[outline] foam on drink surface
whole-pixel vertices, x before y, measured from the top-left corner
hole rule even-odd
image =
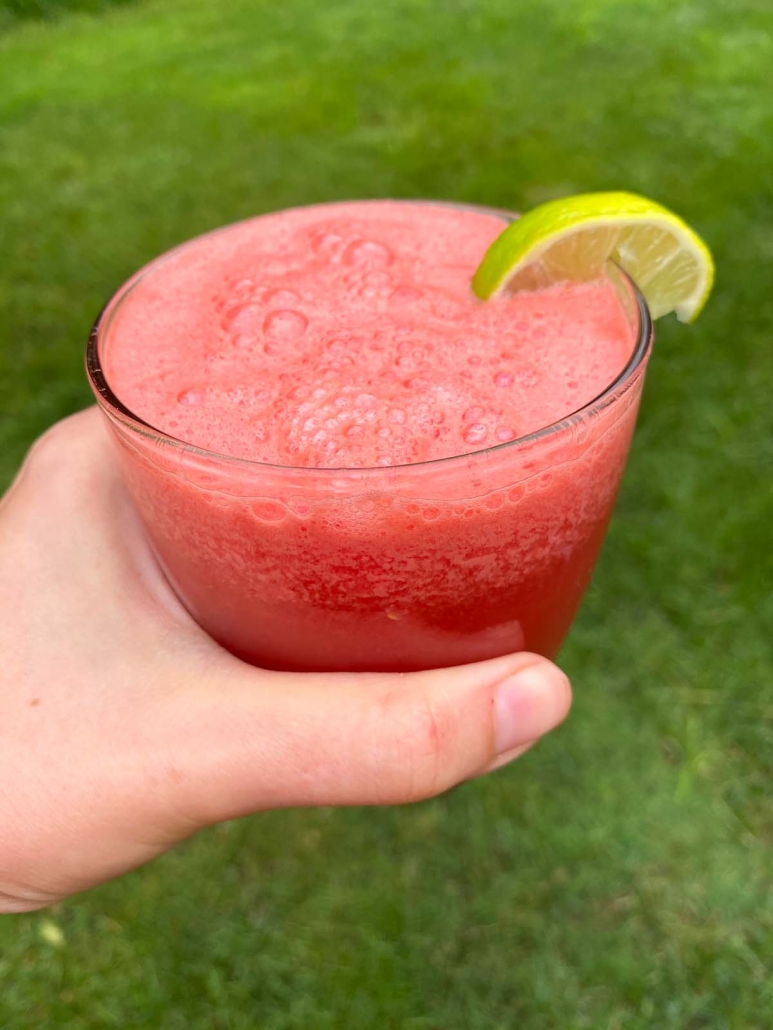
[[[364,467],[410,463],[472,452],[526,435],[562,419],[598,396],[623,369],[633,350],[633,333],[612,287],[607,283],[568,284],[480,303],[470,291],[470,279],[485,250],[504,226],[497,216],[438,205],[380,201],[329,205],[264,216],[203,237],[165,257],[138,281],[113,317],[103,355],[104,372],[116,395],[143,420],[179,439],[219,453],[277,464],[314,467]]]

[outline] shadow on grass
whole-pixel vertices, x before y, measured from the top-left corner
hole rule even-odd
[[[136,0],[0,0],[0,30],[12,26],[15,21],[28,20],[52,20],[69,12],[79,12],[98,13],[117,6],[126,6]]]

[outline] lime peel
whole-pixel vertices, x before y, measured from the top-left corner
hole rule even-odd
[[[615,261],[635,282],[644,295],[655,318],[674,310],[681,322],[694,322],[712,290],[715,266],[708,246],[681,218],[655,201],[623,191],[568,196],[542,204],[511,223],[492,243],[472,279],[473,292],[484,301],[508,291],[532,289],[567,280],[587,280],[600,276],[607,261]]]

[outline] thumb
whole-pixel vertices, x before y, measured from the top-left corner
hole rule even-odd
[[[569,710],[572,695],[567,677],[550,662],[536,654],[524,653],[471,665],[409,674],[302,674],[266,672],[233,662],[231,680],[180,691],[167,718],[173,719],[174,780],[180,792],[176,800],[191,823],[201,826],[270,808],[297,806],[399,804],[433,796],[466,779],[502,765],[561,722]]]

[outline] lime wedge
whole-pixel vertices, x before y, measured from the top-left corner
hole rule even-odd
[[[607,261],[612,260],[622,267],[644,294],[654,319],[673,311],[681,322],[694,322],[711,292],[714,276],[712,255],[703,240],[677,215],[652,200],[622,191],[569,196],[541,204],[510,224],[491,245],[472,279],[473,292],[485,301],[507,291],[542,288],[564,280],[586,281],[600,276]]]

